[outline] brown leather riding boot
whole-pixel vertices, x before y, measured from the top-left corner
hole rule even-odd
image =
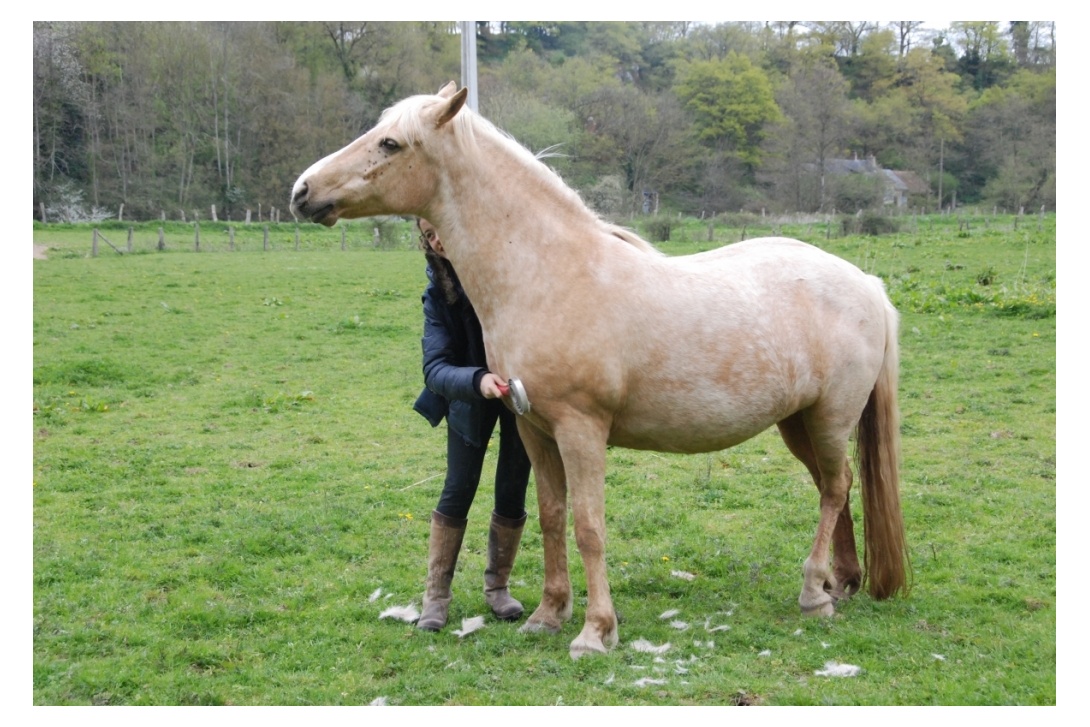
[[[443,515],[437,511],[433,511],[429,541],[428,572],[423,603],[422,613],[417,622],[417,628],[429,631],[438,631],[447,623],[449,605],[452,598],[451,588],[454,572],[467,523],[465,519],[460,520]]]
[[[523,605],[511,596],[508,589],[508,583],[526,519],[526,513],[520,519],[510,519],[493,512],[489,532],[487,556],[488,560],[484,576],[484,592],[486,601],[496,617],[502,620],[516,620],[523,614]]]

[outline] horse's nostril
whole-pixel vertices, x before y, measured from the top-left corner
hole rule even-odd
[[[306,197],[308,193],[308,186],[306,182],[305,182],[300,185],[293,198],[293,202],[298,203]]]

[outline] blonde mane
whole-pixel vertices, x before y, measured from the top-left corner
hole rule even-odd
[[[577,192],[565,184],[558,173],[508,133],[500,129],[465,105],[451,122],[455,132],[455,141],[464,153],[476,153],[480,150],[479,137],[483,135],[498,143],[560,198],[590,217],[602,233],[622,241],[640,250],[651,254],[662,255],[660,251],[633,231],[602,219],[595,211],[591,209]],[[425,126],[422,120],[422,111],[434,100],[434,96],[421,95],[407,98],[383,112],[380,122],[400,129],[406,143],[413,145],[421,143],[425,136]]]

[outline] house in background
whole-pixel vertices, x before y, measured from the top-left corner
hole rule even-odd
[[[910,196],[926,196],[929,191],[928,184],[912,171],[897,171],[880,168],[877,164],[875,158],[873,154],[865,159],[831,159],[826,161],[826,174],[833,175],[860,174],[879,178],[883,191],[883,204],[903,208],[908,207]]]

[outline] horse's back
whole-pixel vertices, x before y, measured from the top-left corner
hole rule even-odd
[[[883,282],[846,260],[800,240],[783,237],[766,237],[747,240],[696,254],[666,258],[665,264],[673,267],[678,277],[691,287],[704,290],[714,309],[718,304],[715,299],[729,298],[732,308],[751,318],[767,316],[785,322],[795,320],[811,325],[820,325],[827,321],[813,320],[814,316],[834,317],[839,310],[865,308],[876,313],[888,303]]]
[[[881,364],[885,343],[885,298],[880,281],[852,264],[811,245],[788,238],[757,238],[698,254],[660,259],[646,281],[655,280],[657,302],[644,297],[638,331],[631,331],[624,351],[629,363],[625,401],[618,411],[611,441],[628,447],[692,451],[721,449],[747,439],[790,414],[818,403],[824,397],[851,389],[861,408]]]
[[[785,265],[814,264],[829,265],[836,269],[845,270],[851,268],[861,273],[858,268],[847,261],[810,244],[793,238],[781,237],[760,237],[725,245],[721,247],[699,253],[669,258],[681,265],[732,265],[751,264],[761,261],[770,261]]]

